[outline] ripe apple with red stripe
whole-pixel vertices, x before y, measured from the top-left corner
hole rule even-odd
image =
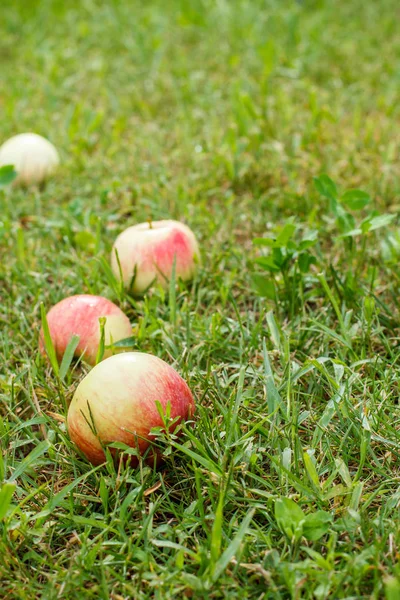
[[[52,307],[47,316],[47,321],[54,348],[58,359],[62,359],[64,353],[73,335],[79,336],[79,342],[73,354],[78,357],[83,355],[84,360],[90,364],[95,364],[101,336],[101,329],[99,319],[104,316],[106,320],[104,328],[105,338],[105,345],[109,345],[123,339],[131,336],[132,332],[131,324],[128,318],[119,307],[104,297],[84,294],[72,296],[64,299]],[[40,352],[45,355],[44,335],[41,329],[39,340]],[[111,349],[106,349],[103,356],[105,358],[112,355]]]
[[[159,221],[142,223],[129,227],[118,236],[112,249],[111,264],[115,276],[119,279],[121,271],[124,286],[137,295],[143,294],[155,281],[159,282],[163,287],[167,287],[172,274],[174,259],[176,263],[175,270],[176,279],[187,281],[193,278],[200,261],[200,254],[197,241],[191,229],[181,222],[170,220]]]
[[[150,432],[152,428],[165,426],[157,406],[158,401],[166,415],[168,404],[170,409],[171,431],[180,421],[189,419],[193,415],[195,406],[192,394],[187,384],[172,367],[162,360],[152,355],[138,352],[128,352],[110,357],[97,365],[86,375],[77,388],[69,408],[67,419],[68,431],[71,439],[95,466],[105,461],[104,445],[116,442],[121,442],[138,450],[139,455],[143,455],[149,447],[154,437]],[[150,460],[159,458],[156,451],[152,450],[150,454]],[[131,464],[135,465],[139,460],[135,457],[131,457]],[[111,453],[117,454],[116,450],[112,448]]]

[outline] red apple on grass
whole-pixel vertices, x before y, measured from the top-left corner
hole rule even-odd
[[[132,335],[132,328],[128,317],[112,302],[104,297],[91,295],[76,295],[64,299],[51,308],[47,316],[47,320],[51,337],[58,359],[61,359],[73,335],[79,336],[79,342],[73,355],[78,356],[83,355],[84,360],[90,364],[95,364],[101,336],[100,317],[106,317],[104,330],[105,336],[105,346],[128,337]],[[39,340],[40,351],[45,355],[44,338],[42,329]],[[103,358],[110,356],[113,352],[109,349],[104,352]]]
[[[162,360],[149,354],[134,352],[129,352],[110,357],[93,368],[79,384],[69,408],[67,420],[69,434],[71,439],[93,464],[97,465],[105,462],[104,444],[115,442],[121,442],[138,450],[139,454],[143,455],[150,445],[152,438],[150,432],[153,427],[163,427],[163,421],[156,405],[159,401],[165,413],[169,403],[171,420],[178,418],[172,429],[182,420],[190,418],[194,411],[194,400],[188,385],[174,369]],[[132,457],[132,464],[137,464],[137,457]],[[110,449],[114,454],[116,449]]]
[[[163,287],[167,287],[172,274],[174,260],[176,260],[176,278],[185,281],[192,279],[197,268],[200,258],[199,248],[195,237],[190,228],[180,222],[172,220],[163,220],[152,222],[145,222],[128,228],[117,237],[112,250],[111,265],[115,276],[119,279],[121,270],[124,285],[134,294],[143,294],[151,285],[154,281],[158,281]]]

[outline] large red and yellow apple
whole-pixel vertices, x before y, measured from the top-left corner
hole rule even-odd
[[[178,423],[191,417],[194,412],[194,400],[188,385],[174,369],[162,360],[152,355],[136,352],[129,352],[110,357],[93,368],[79,384],[69,408],[67,422],[70,438],[95,466],[105,461],[104,445],[116,442],[122,442],[128,446],[136,448],[141,456],[146,452],[153,438],[150,432],[153,427],[164,427],[156,402],[160,402],[165,414],[169,403],[171,420],[177,419],[172,428],[174,429]],[[137,457],[132,457],[131,464],[137,464]],[[157,452],[151,455],[157,458]],[[115,454],[115,449],[110,450]]]
[[[193,232],[187,226],[180,222],[172,220],[162,220],[160,221],[142,223],[129,227],[117,237],[112,250],[111,263],[112,269],[116,277],[120,279],[120,268],[124,285],[134,294],[141,295],[151,286],[153,282],[158,281],[163,287],[167,287],[172,274],[174,259],[176,263],[175,272],[177,280],[187,281],[193,278],[200,259],[199,247]]]
[[[47,315],[47,320],[51,337],[58,359],[61,359],[73,335],[79,336],[79,342],[75,351],[75,356],[83,356],[84,360],[90,364],[95,364],[101,336],[101,328],[99,320],[102,316],[106,318],[104,329],[105,339],[105,344],[109,345],[132,335],[132,328],[128,317],[112,302],[104,297],[92,295],[76,295],[64,299],[51,308]],[[43,331],[41,331],[39,341],[40,350],[45,356],[45,349],[43,337]],[[111,349],[106,349],[103,356],[105,358],[112,355]]]

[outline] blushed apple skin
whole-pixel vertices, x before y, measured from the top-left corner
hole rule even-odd
[[[106,460],[102,445],[113,442],[122,442],[131,447],[137,448],[140,455],[144,454],[151,442],[150,430],[155,427],[162,427],[163,423],[155,401],[159,401],[165,411],[170,402],[171,419],[179,418],[174,427],[181,421],[189,418],[193,415],[195,406],[193,397],[187,384],[173,368],[162,360],[149,354],[134,352],[129,352],[110,357],[93,368],[79,384],[69,408],[67,419],[68,431],[71,439],[94,465],[102,464]],[[139,461],[133,456],[130,464],[135,465]]]
[[[41,136],[34,133],[23,133],[12,137],[5,142],[0,148],[0,166],[7,165],[13,165],[17,175],[14,184],[30,185],[31,184],[38,184],[45,180],[55,169],[59,163],[59,156],[57,150],[48,140]]]
[[[174,259],[176,255],[176,278],[185,281],[192,279],[200,261],[200,254],[197,241],[191,229],[180,222],[172,220],[163,220],[150,223],[142,223],[128,228],[117,237],[112,250],[111,259],[111,265],[115,276],[120,279],[119,259],[124,286],[134,294],[141,296],[154,281],[158,281],[166,289],[172,274]],[[136,275],[132,285],[131,284],[136,269]]]
[[[52,307],[47,316],[47,320],[52,340],[58,360],[62,359],[64,353],[72,336],[77,334],[80,339],[74,355],[78,357],[83,354],[84,360],[90,364],[95,364],[101,336],[100,317],[106,317],[105,330],[105,345],[110,344],[131,336],[132,332],[131,324],[127,316],[112,302],[104,297],[91,295],[76,295],[64,299]],[[39,338],[39,347],[42,354],[46,355],[43,337],[43,330],[41,330]],[[104,352],[103,359],[112,355],[112,351],[109,349]]]

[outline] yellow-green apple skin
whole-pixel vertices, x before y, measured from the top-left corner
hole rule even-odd
[[[53,306],[47,315],[47,321],[54,348],[58,359],[61,360],[68,345],[73,335],[79,335],[79,342],[74,354],[77,358],[83,355],[84,360],[91,365],[95,364],[101,337],[101,328],[99,319],[103,316],[106,320],[104,328],[105,338],[105,345],[109,345],[132,335],[132,327],[128,318],[119,307],[109,300],[101,296],[84,294],[68,297]],[[46,355],[43,330],[41,330],[39,338],[39,347],[42,354]],[[109,357],[113,353],[111,349],[105,349],[103,358]]]
[[[165,414],[169,403],[171,420],[177,418],[177,422],[172,426],[173,430],[180,421],[189,419],[193,415],[195,406],[192,394],[187,384],[172,367],[162,360],[152,355],[138,352],[128,352],[108,358],[93,368],[78,385],[68,411],[67,424],[70,437],[92,464],[98,465],[106,461],[103,446],[113,442],[120,442],[137,449],[140,455],[146,452],[152,440],[151,428],[164,426],[156,402],[160,402]],[[133,457],[130,464],[137,464],[137,458]],[[115,450],[110,450],[115,455]]]
[[[121,269],[124,286],[136,295],[142,295],[156,280],[166,289],[172,274],[174,260],[176,260],[175,274],[177,279],[187,281],[192,279],[197,269],[200,259],[199,247],[194,234],[189,227],[179,221],[169,220],[158,221],[141,223],[128,228],[117,237],[112,250],[111,265],[115,276],[119,279]]]
[[[55,170],[59,163],[59,156],[57,151],[53,144],[43,137],[34,133],[24,133],[15,136],[7,140],[0,148],[0,167],[6,165],[13,165],[17,175],[14,184],[21,184],[27,186],[33,184],[40,184]]]

